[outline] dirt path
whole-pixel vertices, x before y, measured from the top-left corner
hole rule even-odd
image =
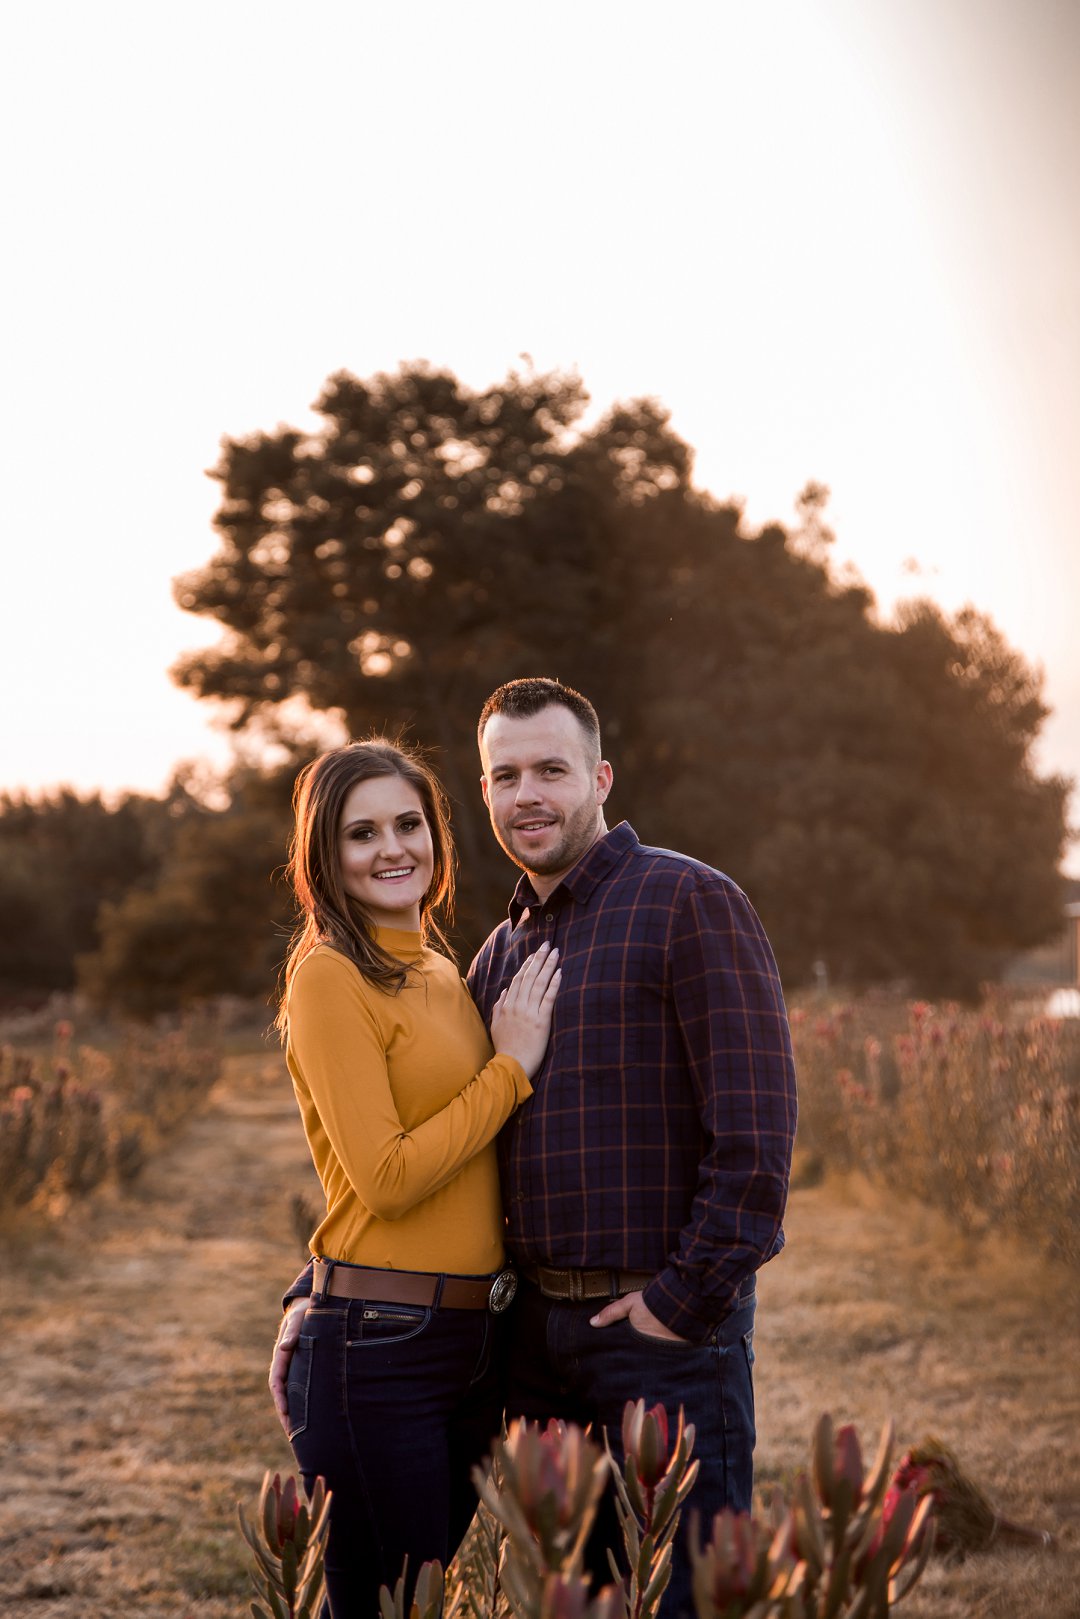
[[[289,1215],[289,1197],[314,1179],[279,1056],[231,1060],[206,1112],[146,1171],[135,1195],[72,1215],[61,1241],[39,1237],[20,1251],[5,1245],[5,1334],[0,1344],[0,1429],[4,1436],[4,1501],[0,1513],[0,1612],[14,1616],[118,1616],[237,1615],[248,1612],[242,1548],[234,1528],[236,1499],[255,1496],[265,1467],[290,1467],[290,1454],[269,1404],[264,1378],[281,1286],[300,1258]]]
[[[234,1528],[236,1499],[253,1499],[265,1467],[289,1469],[290,1456],[265,1394],[264,1374],[280,1288],[299,1260],[288,1204],[296,1190],[311,1195],[313,1177],[279,1057],[232,1059],[208,1109],[147,1172],[135,1195],[97,1202],[69,1218],[63,1233],[0,1239],[4,1278],[0,1372],[3,1497],[0,1509],[0,1612],[12,1619],[235,1618],[248,1612],[245,1551]],[[1078,1408],[1076,1303],[1063,1276],[1010,1250],[966,1249],[937,1222],[830,1186],[796,1194],[789,1214],[789,1250],[762,1275],[758,1346],[759,1470],[763,1483],[787,1479],[804,1463],[812,1422],[823,1407],[858,1424],[868,1450],[890,1411],[905,1441],[936,1430],[1009,1513],[1057,1529],[1064,1545],[1059,1555],[997,1554],[952,1570],[937,1567],[903,1610],[914,1619],[998,1619],[1034,1611],[1044,1619],[1074,1619],[1080,1611]]]

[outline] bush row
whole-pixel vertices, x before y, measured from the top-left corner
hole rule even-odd
[[[817,1014],[798,1009],[791,1016],[800,1080],[800,1145],[821,1168],[858,1169],[889,1188],[942,1209],[965,1231],[977,1234],[992,1228],[1012,1231],[1069,1260],[1080,1258],[1080,1020],[1019,1019],[992,1004],[978,1012],[917,1002],[901,1008],[870,999]]]
[[[114,1052],[107,1052],[84,1044],[75,1048],[71,1023],[57,1023],[52,1049],[42,1055],[0,1046],[0,1214],[31,1207],[55,1212],[110,1178],[123,1183],[135,1179],[150,1152],[200,1105],[221,1072],[221,1052],[211,1023],[193,1018],[169,1032],[128,1031]]]

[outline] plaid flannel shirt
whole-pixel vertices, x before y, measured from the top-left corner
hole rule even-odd
[[[742,891],[726,876],[686,856],[643,846],[625,821],[596,843],[543,904],[524,875],[518,883],[506,921],[491,935],[472,963],[468,982],[485,1021],[521,961],[545,940],[559,948],[562,976],[547,1055],[529,1098],[500,1133],[499,1153],[508,1247],[517,1260],[560,1267],[647,1270],[656,1274],[644,1293],[646,1305],[674,1332],[700,1342],[733,1305],[744,1281],[780,1249],[796,1116],[795,1074],[786,1014],[775,961],[759,920]]]

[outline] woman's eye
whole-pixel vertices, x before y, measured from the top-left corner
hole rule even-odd
[[[400,830],[404,833],[409,833],[417,831],[422,823],[417,817],[400,823]]]

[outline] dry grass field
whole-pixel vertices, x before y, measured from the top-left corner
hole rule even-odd
[[[0,1343],[0,1418],[4,1484],[0,1513],[0,1611],[9,1619],[237,1619],[248,1612],[245,1551],[235,1528],[235,1501],[254,1498],[265,1467],[289,1468],[289,1453],[269,1405],[263,1379],[280,1289],[299,1257],[287,1206],[297,1190],[312,1195],[312,1173],[279,1056],[231,1057],[208,1105],[125,1196],[101,1194],[71,1213],[58,1233],[41,1227],[0,1234],[4,1302]],[[900,1611],[915,1619],[1075,1619],[1080,1612],[1080,1395],[1076,1372],[1080,1320],[1075,1278],[1014,1246],[966,1245],[937,1217],[846,1180],[795,1192],[789,1213],[789,1249],[762,1274],[758,1337],[759,1473],[762,1483],[787,1482],[804,1463],[813,1422],[822,1408],[856,1424],[870,1451],[884,1417],[894,1415],[902,1444],[937,1432],[1006,1513],[1057,1533],[1057,1553],[1002,1551],[931,1569]]]

